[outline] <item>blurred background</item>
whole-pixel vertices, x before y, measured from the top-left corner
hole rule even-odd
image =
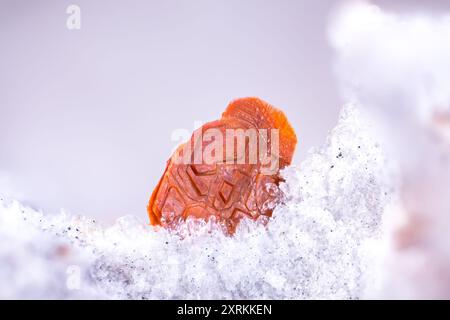
[[[182,128],[193,130],[195,121],[210,121],[218,118],[231,99],[247,96],[258,96],[285,111],[296,130],[300,141],[294,163],[299,164],[311,147],[322,144],[328,132],[335,124],[342,104],[333,70],[333,51],[327,39],[328,22],[339,1],[280,1],[194,0],[113,1],[87,0],[63,1],[40,0],[36,1],[0,0],[0,193],[47,212],[58,212],[61,207],[73,213],[85,213],[107,223],[124,214],[145,215],[147,201],[162,172],[175,142],[171,141],[172,131]],[[450,8],[449,1],[386,1],[372,1],[382,8],[398,12],[419,11],[437,11]],[[70,30],[66,27],[67,7],[73,3],[81,8],[81,30]]]

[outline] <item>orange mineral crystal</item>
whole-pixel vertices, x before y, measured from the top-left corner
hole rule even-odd
[[[168,161],[163,175],[151,196],[147,209],[151,225],[160,225],[166,228],[175,228],[189,217],[208,220],[212,217],[224,227],[224,231],[231,235],[243,217],[265,220],[270,217],[275,206],[280,202],[282,194],[278,187],[281,180],[279,170],[290,164],[294,153],[297,140],[295,133],[284,113],[258,98],[242,98],[231,102],[219,120],[208,123],[195,131],[189,141],[179,147]]]

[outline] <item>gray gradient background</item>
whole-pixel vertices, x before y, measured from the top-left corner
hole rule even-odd
[[[123,214],[146,215],[145,209],[148,198],[162,173],[174,144],[170,134],[177,128],[193,129],[194,121],[207,121],[217,119],[229,101],[237,97],[258,96],[284,110],[295,128],[300,141],[294,162],[298,164],[305,156],[309,148],[323,143],[327,133],[335,125],[341,104],[333,71],[333,54],[327,40],[328,19],[339,1],[239,1],[235,0],[107,1],[92,0],[62,1],[34,1],[0,0],[0,192],[47,211],[58,211],[61,206],[74,213],[85,213],[109,222]],[[393,10],[422,10],[424,5],[433,10],[450,7],[450,1],[396,1],[394,6],[387,0],[373,2]],[[82,30],[70,31],[66,28],[66,9],[71,3],[81,6]]]

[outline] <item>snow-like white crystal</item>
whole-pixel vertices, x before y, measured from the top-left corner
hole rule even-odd
[[[0,297],[119,298],[145,299],[250,298],[300,299],[305,298],[363,298],[371,279],[368,261],[376,260],[375,252],[366,245],[380,242],[381,218],[390,189],[385,176],[385,160],[378,144],[369,136],[356,108],[350,105],[344,108],[338,123],[323,146],[311,151],[307,159],[298,167],[291,167],[282,172],[286,182],[281,186],[287,198],[284,204],[277,207],[267,226],[248,220],[242,221],[233,237],[225,236],[217,225],[191,220],[185,224],[177,235],[161,229],[148,226],[144,211],[139,218],[129,216],[119,219],[115,225],[105,228],[85,217],[64,214],[44,215],[14,202],[0,201],[0,279],[2,283]]]

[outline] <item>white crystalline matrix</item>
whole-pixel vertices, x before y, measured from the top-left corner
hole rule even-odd
[[[291,167],[282,172],[286,182],[281,186],[286,196],[284,204],[278,206],[267,226],[250,221],[243,221],[233,237],[223,235],[214,225],[189,221],[183,239],[163,229],[148,227],[144,212],[138,218],[129,216],[119,219],[115,225],[104,229],[89,218],[64,214],[44,215],[15,202],[0,200],[0,264],[1,298],[73,298],[186,299],[211,298],[224,299],[242,299],[364,298],[374,280],[372,275],[378,258],[376,248],[381,241],[381,224],[383,212],[392,191],[386,176],[386,163],[379,146],[368,134],[356,107],[349,105],[343,108],[338,124],[331,132],[324,146],[311,151],[307,159],[298,167]]]
[[[450,227],[450,84],[450,11],[446,10],[436,11],[418,10],[405,12],[391,11],[366,1],[361,1],[344,4],[332,21],[329,31],[331,44],[335,51],[334,63],[343,99],[358,101],[375,126],[374,131],[391,163],[395,162],[395,171],[399,186],[394,206],[387,211],[386,216],[391,220],[386,222],[390,245],[383,283],[382,296],[388,298],[437,299],[450,299],[450,239],[448,231]]]

